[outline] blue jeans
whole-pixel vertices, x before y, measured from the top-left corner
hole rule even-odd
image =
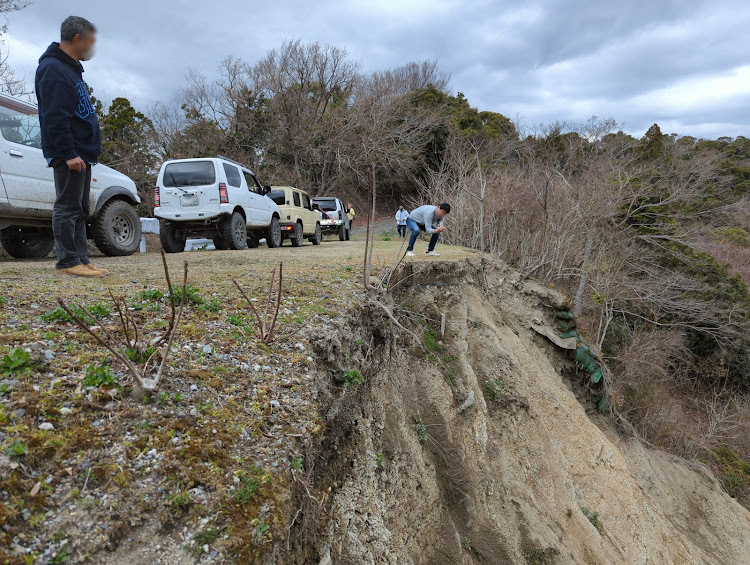
[[[87,253],[87,239],[86,226],[89,215],[89,197],[92,171],[89,164],[84,171],[74,171],[68,168],[66,161],[61,159],[54,159],[50,164],[53,168],[56,193],[56,199],[53,207],[52,224],[54,238],[56,246],[57,263],[56,268],[62,269],[90,263]]]
[[[414,246],[415,242],[421,231],[421,230],[425,229],[425,226],[421,226],[416,223],[413,219],[407,217],[407,227],[411,232],[408,246],[407,251],[413,251]],[[436,245],[439,238],[440,233],[434,233],[431,237],[428,248],[428,252],[433,251]]]

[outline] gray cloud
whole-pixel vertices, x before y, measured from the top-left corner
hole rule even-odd
[[[141,109],[154,100],[167,98],[184,85],[184,75],[191,66],[212,77],[221,58],[231,54],[252,62],[289,37],[344,46],[369,71],[421,59],[438,59],[442,69],[452,75],[451,88],[465,93],[473,105],[522,119],[528,125],[553,120],[582,122],[592,115],[613,117],[637,135],[658,121],[665,131],[708,137],[750,135],[750,55],[742,45],[750,20],[750,7],[741,1],[673,0],[594,3],[582,0],[523,2],[480,0],[471,3],[452,0],[381,0],[251,3],[234,0],[217,0],[207,4],[193,0],[134,1],[117,3],[101,2],[88,6],[84,16],[97,23],[101,33],[97,58],[87,64],[86,78],[104,100],[127,95]],[[70,11],[52,0],[40,0],[9,18],[12,41],[9,61],[31,79],[39,53],[57,36],[59,23]]]

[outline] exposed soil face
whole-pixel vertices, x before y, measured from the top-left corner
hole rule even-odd
[[[367,310],[345,331],[326,336],[315,345],[317,357],[331,370],[334,386],[344,370],[353,367],[371,368],[365,385],[333,389],[335,397],[326,415],[327,434],[316,464],[315,487],[330,495],[330,511],[315,514],[315,524],[303,517],[296,532],[304,552],[296,555],[299,563],[341,564],[390,563],[438,564],[601,563],[645,564],[688,563],[744,564],[750,562],[750,512],[726,495],[706,471],[632,440],[622,439],[583,397],[577,398],[561,374],[570,372],[571,362],[567,355],[530,329],[530,323],[553,323],[554,307],[559,307],[562,297],[532,281],[523,281],[500,262],[486,270],[487,293],[482,288],[478,258],[456,263],[434,263],[412,276],[398,298],[407,311],[427,315],[428,333],[437,329],[441,311],[447,315],[446,337],[436,343],[429,334],[422,345],[403,332],[393,335],[376,310]],[[424,331],[416,317],[408,327],[422,335]]]

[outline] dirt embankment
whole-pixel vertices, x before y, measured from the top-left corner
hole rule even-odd
[[[618,435],[607,418],[596,413],[579,389],[571,358],[529,328],[531,323],[551,323],[561,297],[532,281],[524,281],[499,261],[485,270],[486,292],[482,287],[478,258],[456,263],[432,263],[409,279],[397,299],[410,314],[404,315],[419,341],[403,332],[394,335],[378,309],[366,310],[343,330],[331,330],[316,344],[318,363],[330,372],[335,391],[326,414],[327,432],[313,469],[313,487],[325,497],[324,509],[312,504],[296,518],[291,538],[295,541],[290,559],[298,563],[341,564],[603,564],[750,564],[750,513],[723,492],[707,471]],[[357,368],[368,377],[363,385],[345,386],[346,371]],[[436,339],[440,313],[446,313],[447,327],[444,339]]]

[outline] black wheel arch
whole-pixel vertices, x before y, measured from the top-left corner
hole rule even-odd
[[[141,199],[137,194],[133,195],[132,191],[120,186],[111,186],[103,191],[99,196],[94,210],[91,216],[97,216],[105,204],[109,201],[115,198],[123,200],[134,206],[136,206],[141,203]]]

